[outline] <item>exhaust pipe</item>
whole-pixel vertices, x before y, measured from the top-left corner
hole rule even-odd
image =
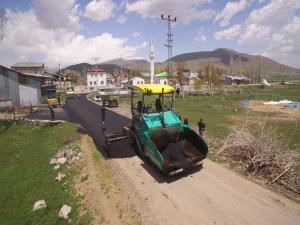
[[[181,169],[175,170],[169,173],[169,176],[173,176],[183,172],[185,170],[183,168],[179,168]]]
[[[169,173],[169,176],[174,176],[185,171],[186,170],[190,169],[191,168],[200,167],[204,164],[203,163],[202,161],[199,161],[191,165],[187,168],[186,169],[182,168],[172,171]]]

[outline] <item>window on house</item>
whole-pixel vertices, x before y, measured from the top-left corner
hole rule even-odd
[[[90,81],[90,85],[92,85],[92,81]]]
[[[104,81],[101,81],[101,85],[105,84],[104,83]]]
[[[94,81],[94,85],[98,84],[96,83],[98,82]]]

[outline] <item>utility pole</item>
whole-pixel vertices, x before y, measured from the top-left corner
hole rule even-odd
[[[58,71],[59,77],[58,75],[59,79],[59,82],[60,92],[62,92],[61,79],[61,72],[60,63],[59,65],[59,73]]]
[[[93,60],[95,61],[95,64],[98,64],[98,60],[101,58],[97,56],[93,56],[92,59]]]
[[[172,55],[172,44],[173,40],[172,37],[173,35],[171,31],[171,22],[176,22],[176,18],[175,16],[173,20],[171,17],[171,15],[168,15],[166,18],[162,13],[161,18],[163,20],[167,20],[168,22],[168,27],[167,40],[167,44],[164,43],[164,44],[168,49],[168,74],[170,77],[172,70],[172,65],[171,61]]]

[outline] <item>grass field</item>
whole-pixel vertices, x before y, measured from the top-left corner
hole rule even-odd
[[[256,100],[278,100],[287,99],[295,101],[300,101],[300,85],[290,85],[276,88],[269,88],[263,89],[256,87],[243,87],[240,94],[220,94],[212,96],[186,96],[183,98],[177,98],[175,102],[175,110],[179,112],[182,117],[187,117],[192,124],[196,125],[200,118],[204,119],[206,126],[206,131],[209,136],[224,138],[228,135],[233,128],[240,127],[244,124],[239,124],[235,118],[242,118],[242,122],[250,113],[245,109],[240,109],[241,101],[245,99]],[[285,136],[289,143],[293,146],[300,144],[300,133],[299,129],[300,123],[299,119],[295,121],[282,121],[268,122],[270,127],[278,130],[281,135]],[[251,112],[251,115],[266,117],[266,116],[271,117],[279,114],[273,113]]]
[[[300,76],[290,75],[274,75],[276,76],[272,76],[268,78],[265,79],[269,82],[274,82],[289,81],[298,81],[296,80],[300,81]]]
[[[78,205],[73,188],[71,187],[73,175],[63,169],[59,170],[67,173],[66,180],[63,185],[54,180],[58,172],[48,163],[58,150],[64,145],[64,141],[73,137],[76,131],[76,126],[71,124],[65,124],[54,126],[35,126],[23,124],[21,125],[5,124],[0,121],[0,188],[1,192],[0,197],[0,224],[6,225],[37,224],[49,225],[58,224],[77,224],[78,213],[77,209]],[[71,218],[70,223],[66,220],[58,218],[58,213],[60,209],[65,204],[72,206]],[[42,199],[46,200],[47,208],[32,212],[33,205],[36,201]]]

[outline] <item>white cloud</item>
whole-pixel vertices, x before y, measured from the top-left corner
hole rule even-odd
[[[146,48],[148,46],[148,42],[146,41],[144,41],[141,46],[141,48]]]
[[[117,18],[117,22],[121,24],[124,24],[126,21],[127,19],[128,18],[123,15],[121,15]]]
[[[215,39],[220,40],[228,40],[232,39],[240,34],[241,29],[241,25],[240,24],[236,24],[226,29],[222,30],[219,31],[214,33],[214,35]]]
[[[279,27],[286,24],[293,16],[296,10],[300,8],[300,1],[298,0],[274,0],[262,8],[258,9],[252,11],[249,17],[246,22],[248,24],[252,24],[254,23],[263,25],[267,25],[271,24],[275,27]]]
[[[273,0],[263,7],[252,11],[249,16],[244,25],[244,31],[240,37],[239,43],[244,44],[250,44],[254,47],[260,47],[265,55],[285,63],[300,67],[300,50],[299,45],[300,41],[299,18],[295,15],[300,8],[300,0]]]
[[[216,15],[215,20],[215,21],[219,21],[220,19],[220,26],[227,26],[230,22],[230,21],[234,16],[236,14],[239,12],[244,10],[247,6],[247,0],[241,0],[238,2],[228,2],[223,10]]]
[[[128,58],[136,57],[137,50],[144,47],[144,45],[129,45],[126,38],[115,37],[111,34],[105,33],[92,37],[86,37],[67,30],[57,30],[47,29],[42,26],[32,10],[25,12],[15,12],[8,10],[7,13],[7,31],[6,38],[1,42],[0,49],[0,58],[6,58],[3,52],[10,51],[14,54],[16,59],[22,56],[30,60],[39,56],[39,61],[45,61],[48,66],[55,66],[60,63],[65,65],[82,62],[92,62],[91,57],[94,55],[100,56],[103,61],[119,57]]]
[[[266,54],[267,55],[286,63],[297,66],[299,69],[300,65],[300,44],[299,46],[300,40],[300,17],[298,17],[294,16],[286,26],[282,27],[280,31],[279,32],[273,33],[272,37],[267,49]]]
[[[188,23],[193,20],[203,20],[208,19],[214,16],[214,11],[209,9],[198,9],[206,3],[211,2],[208,0],[184,0],[186,1],[180,0],[154,0],[150,1],[142,0],[137,0],[131,3],[127,2],[126,7],[127,12],[135,12],[142,15],[145,18],[155,18],[160,19],[161,14],[168,15],[176,16],[180,22],[184,23]]]
[[[245,32],[241,35],[239,42],[239,43],[243,44],[260,45],[260,46],[264,45],[265,41],[269,40],[269,35],[271,34],[272,28],[271,26],[255,24],[250,24],[245,28]]]
[[[199,27],[196,35],[195,40],[198,42],[205,42],[207,40],[203,30],[203,27]]]
[[[116,7],[115,3],[112,2],[112,0],[92,0],[87,6],[86,4],[84,16],[91,19],[99,22],[102,21],[106,20],[112,17],[113,15],[113,13]]]
[[[63,0],[65,1],[57,0],[33,0],[33,12],[35,13],[36,17],[43,27],[50,29],[79,29],[79,6],[75,0]]]
[[[139,32],[136,32],[132,33],[132,36],[135,37],[139,37],[140,35],[140,33]]]

